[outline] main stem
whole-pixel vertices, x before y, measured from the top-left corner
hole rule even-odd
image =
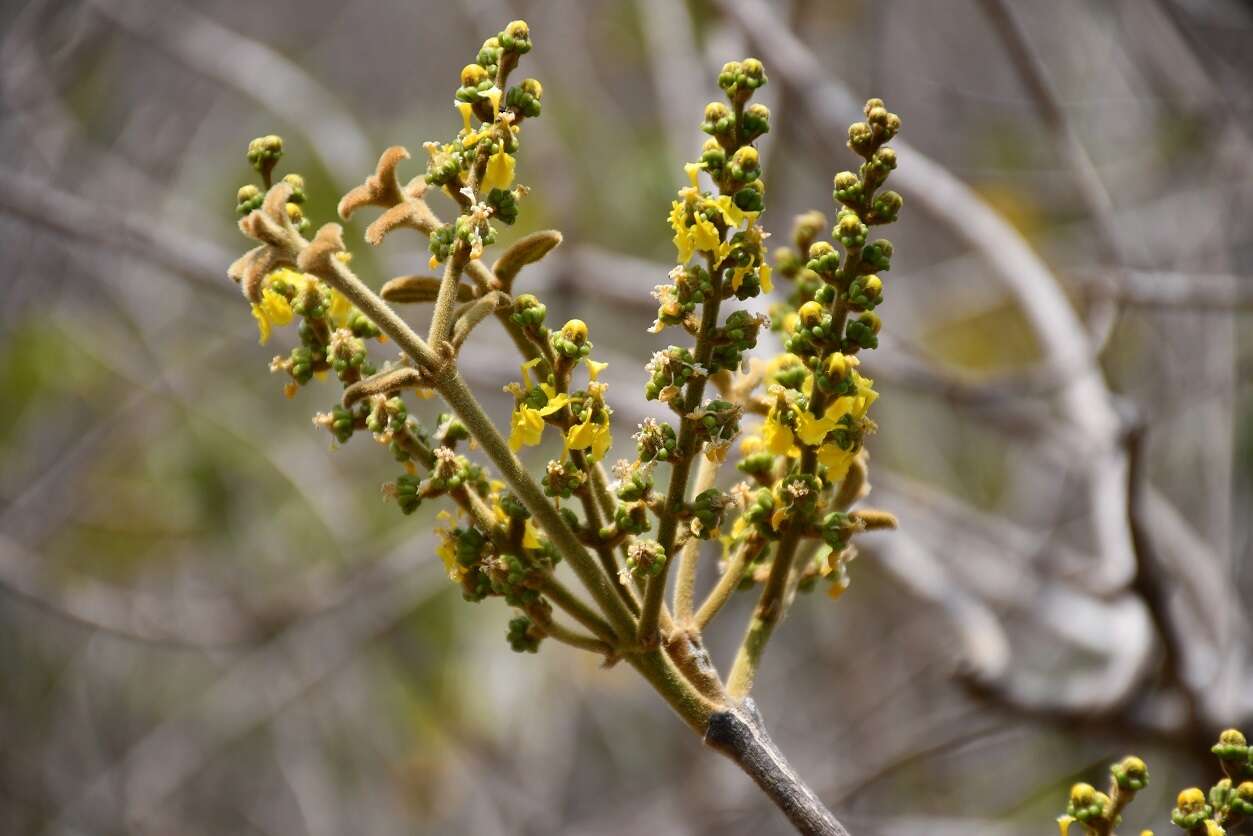
[[[787,817],[798,832],[807,836],[849,836],[849,832],[803,781],[768,734],[761,716],[752,700],[747,698],[738,706],[711,714],[704,736],[705,743],[725,755],[740,767]]]

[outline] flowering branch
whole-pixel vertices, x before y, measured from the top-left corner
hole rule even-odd
[[[371,433],[405,469],[383,491],[406,514],[444,497],[438,554],[467,601],[499,598],[516,612],[506,635],[513,650],[536,653],[545,638],[634,667],[709,745],[733,759],[803,833],[846,833],[773,745],[748,694],[768,639],[795,594],[828,579],[832,597],[844,592],[854,535],[896,525],[890,514],[851,507],[868,492],[863,440],[875,427],[865,414],[877,395],[858,370],[858,352],[875,347],[890,242],[867,240],[868,228],[895,220],[902,199],[881,188],[896,160],[887,146],[900,122],[874,99],[849,134],[849,146],[865,160],[859,171],[838,174],[834,199],[843,206],[833,233],[844,253],[819,238],[827,222],[819,212],[801,216],[789,247],[768,258],[761,224],[765,189],[755,142],[770,129],[770,114],[751,97],[767,80],[763,65],[754,58],[726,64],[717,80],[727,100],[706,106],[702,128],[709,136],[670,210],[678,263],[655,293],[660,306],[653,332],[680,327],[694,342],[662,348],[647,365],[646,395],[671,407],[675,423],[646,420],[635,435],[635,457],[617,462],[611,483],[602,464],[613,443],[612,416],[587,324],[576,318],[550,330],[540,298],[514,290],[525,269],[561,243],[560,233],[545,230],[519,239],[487,266],[483,260],[501,225],[512,225],[528,189],[514,182],[522,125],[541,114],[542,86],[532,78],[511,86],[508,77],[531,47],[529,27],[517,20],[486,42],[461,73],[455,99],[462,127],[450,142],[426,142],[427,171],[405,183],[397,171],[411,156],[401,145],[384,151],[373,174],[338,202],[343,219],[369,206],[382,210],[364,234],[372,246],[402,228],[427,236],[432,274],[393,277],[377,294],[353,272],[340,225],[326,222],[310,239],[303,180],[295,173],[273,180],[284,146],[276,135],[254,140],[247,156],[263,182],[239,189],[240,230],[259,244],[229,268],[252,308],[262,341],[299,318],[299,345],[271,361],[288,397],[333,372],[344,388],[334,406],[313,419],[343,445],[360,430]],[[489,417],[460,374],[457,354],[492,316],[506,329],[522,360],[507,433]],[[763,587],[726,687],[703,646],[702,633],[738,589]],[[728,557],[721,578],[697,607],[697,577],[703,541],[721,540]],[[730,305],[771,291],[774,270],[791,285],[768,319]],[[745,360],[766,325],[786,334],[787,352],[766,363]],[[541,446],[550,427],[561,440],[561,452],[535,474],[517,457],[524,447]],[[724,489],[718,477],[747,415],[761,426],[742,438],[736,466],[744,481]],[[440,397],[450,410],[428,427],[408,410],[406,396]],[[432,305],[425,340],[392,306]],[[387,340],[401,356],[377,365],[369,347]],[[456,218],[445,224],[428,202],[441,195],[452,203]],[[664,604],[670,565],[679,562],[672,615]],[[477,447],[500,482],[459,448],[463,441]],[[670,468],[664,494],[654,487],[657,467]],[[561,564],[569,565],[581,591],[560,580]]]

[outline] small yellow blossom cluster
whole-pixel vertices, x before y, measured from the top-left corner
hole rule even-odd
[[[1216,756],[1223,776],[1206,792],[1197,787],[1187,788],[1178,793],[1175,806],[1170,815],[1171,823],[1190,836],[1222,836],[1253,820],[1253,752],[1242,732],[1234,728],[1222,732],[1210,751]],[[1112,836],[1121,821],[1123,812],[1139,791],[1147,786],[1149,779],[1147,766],[1138,756],[1128,756],[1110,767],[1111,778],[1108,792],[1101,792],[1088,783],[1077,783],[1071,787],[1065,814],[1058,818],[1059,836],[1071,836],[1071,828],[1078,825],[1086,836]],[[1153,836],[1146,829],[1141,836]]]

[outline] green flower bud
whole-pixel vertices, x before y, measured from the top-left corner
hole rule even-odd
[[[855,311],[872,310],[883,301],[883,283],[877,275],[871,274],[858,276],[851,282],[847,292],[850,308]]]
[[[453,225],[449,224],[434,230],[429,239],[428,248],[437,263],[446,261],[450,254],[455,234]]]
[[[292,193],[289,199],[291,203],[302,204],[306,201],[305,184],[304,178],[300,174],[294,173],[289,173],[282,178],[282,182],[288,184],[292,189]]]
[[[1244,817],[1253,817],[1253,781],[1244,781],[1235,789],[1234,796],[1230,801],[1230,809],[1235,813]]]
[[[858,349],[873,349],[878,347],[877,335],[881,327],[881,319],[872,312],[865,312],[858,319],[850,321],[847,325],[845,335],[846,339],[845,352],[854,352]]]
[[[644,533],[651,529],[651,523],[649,518],[648,509],[645,502],[623,502],[616,507],[614,523],[620,531],[636,536]]]
[[[656,540],[638,539],[629,547],[626,562],[627,570],[636,578],[646,578],[658,576],[664,569],[667,559],[664,548]]]
[[[1178,794],[1176,806],[1172,811],[1171,818],[1172,822],[1182,829],[1189,830],[1198,826],[1207,818],[1212,815],[1213,810],[1206,802],[1205,794],[1198,788],[1193,787],[1184,790]]]
[[[688,508],[698,525],[691,526],[693,533],[700,539],[712,539],[718,536],[719,529],[723,521],[725,508],[732,502],[730,497],[717,488],[711,488],[697,495]]]
[[[1088,783],[1077,783],[1071,789],[1067,809],[1067,813],[1079,822],[1084,823],[1100,820],[1103,816],[1106,805],[1109,799],[1105,794],[1097,791]]]
[[[511,225],[517,220],[518,212],[518,206],[516,198],[512,191],[498,188],[493,188],[489,193],[486,199],[486,203],[492,210],[492,217],[499,220],[507,225]]]
[[[616,491],[618,498],[627,503],[643,500],[649,496],[654,486],[654,481],[651,468],[645,467],[631,466],[628,471],[620,474],[620,481]]]
[[[550,336],[550,343],[555,352],[566,358],[576,360],[589,355],[592,345],[588,340],[588,330],[586,325],[581,319],[571,319],[564,325],[559,333],[555,333]]]
[[[809,259],[805,267],[827,279],[833,279],[840,266],[840,256],[831,243],[819,241],[811,245],[808,252]]]
[[[854,206],[859,204],[863,195],[863,188],[860,178],[852,171],[841,171],[834,177],[834,185],[833,198],[836,202],[847,205]]]
[[[890,270],[893,247],[892,243],[886,239],[879,239],[865,245],[862,252],[862,262],[875,271],[884,272]]]
[[[870,125],[864,122],[857,122],[850,125],[848,132],[848,147],[857,154],[868,159],[877,146],[874,132]]]
[[[1148,785],[1149,777],[1147,766],[1143,760],[1138,757],[1129,755],[1119,762],[1111,766],[1111,772],[1115,782],[1122,791],[1135,792],[1143,789]]]
[[[857,214],[846,210],[840,214],[832,233],[833,237],[837,238],[846,249],[858,248],[864,245],[868,231],[866,225],[862,223]]]
[[[764,186],[759,178],[751,182],[735,192],[733,200],[735,205],[744,212],[761,212],[764,208]]]
[[[242,216],[249,214],[253,210],[260,208],[264,200],[264,192],[256,186],[251,184],[246,184],[237,190],[237,201],[236,212]]]
[[[516,20],[509,23],[504,30],[496,37],[503,50],[521,55],[529,52],[532,48],[528,24],[522,20]]]
[[[738,149],[732,156],[727,165],[727,173],[734,182],[744,184],[757,180],[760,176],[761,172],[758,152],[753,146],[745,146]]]
[[[283,141],[280,136],[271,134],[253,139],[249,144],[247,152],[247,159],[251,166],[265,177],[268,185],[269,174],[283,154]]]
[[[758,103],[747,106],[741,117],[741,134],[740,138],[742,142],[752,142],[769,131],[770,125],[770,113],[767,107]]]
[[[511,619],[508,625],[507,639],[512,650],[519,653],[537,653],[544,634],[529,617],[522,615]]]
[[[637,443],[638,456],[641,462],[646,463],[654,461],[673,461],[677,446],[677,437],[673,427],[668,424],[661,424],[650,418],[646,418],[634,437]]]
[[[494,36],[485,40],[476,58],[476,62],[486,70],[489,76],[493,77],[496,75],[502,50],[498,38]]]
[[[523,294],[515,298],[510,317],[511,322],[521,327],[531,329],[537,329],[541,327],[544,321],[546,313],[546,307],[533,294]]]
[[[792,239],[798,252],[807,253],[814,242],[827,226],[826,216],[821,212],[816,210],[812,210],[796,216],[793,223],[792,234]]]
[[[300,234],[305,235],[311,230],[311,223],[308,219],[304,217],[303,212],[299,204],[293,202],[289,202],[284,205],[286,213],[293,226]]]
[[[723,145],[730,145],[735,125],[733,112],[722,102],[711,102],[706,106],[701,127],[702,131],[721,141]]]
[[[1238,763],[1244,763],[1249,759],[1250,749],[1243,733],[1236,729],[1227,729],[1221,733],[1218,741],[1211,749],[1212,753],[1225,764]]]
[[[767,80],[762,62],[754,58],[748,58],[738,62],[727,62],[718,77],[718,84],[731,100],[740,103],[746,102],[755,90],[765,84]]]
[[[539,81],[532,78],[527,78],[518,86],[510,87],[505,98],[506,105],[514,110],[521,116],[529,118],[535,118],[541,116],[543,88]]]

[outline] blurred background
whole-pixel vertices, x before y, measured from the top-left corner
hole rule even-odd
[[[627,667],[601,671],[592,657],[549,642],[536,657],[509,652],[501,603],[465,604],[432,553],[433,510],[403,518],[377,488],[398,473],[384,450],[360,437],[337,451],[309,419],[337,398],[330,384],[285,400],[227,265],[250,244],[235,230],[234,192],[253,177],[243,157],[252,136],[282,133],[288,151],[279,171],[305,175],[314,224],[332,219],[338,196],[369,174],[384,146],[450,137],[461,123],[451,105],[458,70],[508,19],[527,18],[536,46],[519,71],[545,83],[544,114],[525,131],[517,177],[534,188],[509,236],[554,226],[566,243],[519,280],[548,303],[550,322],[582,316],[608,371],[622,457],[629,428],[657,409],[643,400],[643,360],[671,339],[646,333],[656,305],[647,295],[673,265],[667,204],[703,140],[697,126],[722,62],[752,54],[765,60],[773,130],[762,142],[768,193],[764,224],[784,243],[796,212],[831,208],[831,175],[854,165],[843,139],[866,96],[880,96],[904,120],[893,187],[906,197],[884,309],[884,346],[864,361],[878,388],[870,502],[900,516],[902,531],[866,539],[847,596],[800,599],[768,654],[756,695],[777,742],[857,834],[1033,834],[1051,831],[1072,780],[1104,782],[1105,764],[1131,750],[1148,759],[1154,779],[1126,820],[1164,832],[1175,790],[1218,777],[1206,751],[1216,729],[1253,718],[1250,540],[1253,499],[1253,88],[1253,7],[1235,0],[878,0],[462,0],[335,3],[322,0],[6,0],[0,4],[0,742],[0,832],[7,834],[786,834],[787,823],[734,767],[701,746]],[[518,373],[504,334],[486,326],[467,351],[467,374],[502,421],[510,408],[499,387]],[[425,240],[402,232],[353,262],[370,282],[425,269]],[[708,636],[716,660],[727,665],[755,595],[739,596]]]

